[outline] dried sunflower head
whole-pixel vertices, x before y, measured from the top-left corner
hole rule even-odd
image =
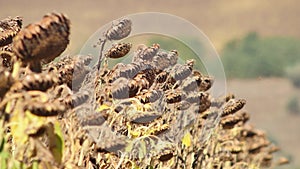
[[[28,25],[28,26],[19,32],[19,34],[14,38],[13,42],[14,48],[14,52],[19,59],[26,62],[37,61],[41,61],[47,63],[51,61],[58,56],[64,51],[67,46],[69,42],[70,26],[70,22],[68,18],[64,14],[58,13],[52,13],[44,16],[40,22]]]
[[[14,36],[21,30],[22,24],[22,17],[16,16],[18,17],[12,18],[7,18],[3,20],[0,21],[0,47],[5,46],[11,43]]]

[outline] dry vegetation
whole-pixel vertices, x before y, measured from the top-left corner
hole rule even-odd
[[[0,167],[5,168],[239,168],[251,168],[272,167],[289,162],[284,158],[273,160],[273,153],[279,149],[269,141],[263,131],[254,128],[248,123],[249,115],[243,108],[246,102],[244,99],[236,99],[232,94],[222,98],[212,98],[209,93],[209,89],[213,84],[213,79],[193,69],[194,60],[187,60],[185,64],[177,64],[179,54],[176,50],[166,51],[160,49],[160,44],[154,44],[149,47],[141,44],[135,52],[131,63],[125,64],[119,63],[109,70],[106,60],[126,56],[132,45],[128,43],[119,43],[114,45],[102,56],[103,48],[108,40],[113,41],[123,39],[130,34],[132,23],[127,19],[122,19],[108,30],[100,41],[100,53],[99,64],[90,69],[91,56],[64,56],[57,61],[53,61],[67,47],[69,40],[70,21],[62,14],[52,13],[43,17],[41,21],[21,29],[22,21],[19,17],[12,19],[7,19],[0,22],[1,58],[0,76],[1,80],[0,103],[1,130],[0,134]]]

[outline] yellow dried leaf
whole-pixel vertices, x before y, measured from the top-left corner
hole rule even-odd
[[[144,108],[146,111],[148,110],[151,110],[152,109],[152,105],[150,104],[146,104],[145,103]]]
[[[110,106],[104,104],[100,106],[97,110],[98,112],[102,112],[101,111],[110,109]]]
[[[13,68],[12,77],[15,79],[17,79],[18,75],[19,77],[20,66],[21,68],[21,64],[18,60],[16,63],[15,61]]]
[[[187,132],[182,139],[182,144],[186,146],[187,147],[189,147],[191,144],[191,136],[189,132]]]
[[[140,134],[140,132],[134,131],[133,131],[131,126],[130,123],[126,123],[127,128],[129,133],[132,138],[135,138],[139,136]]]
[[[12,104],[11,106],[12,102],[9,102],[6,104],[5,111],[7,113],[11,112],[12,108]]]
[[[46,118],[37,116],[33,114],[29,111],[27,111],[29,110],[25,111],[25,119],[28,119],[28,123],[26,127],[24,129],[26,130],[24,130],[26,134],[33,134],[37,132],[39,128],[41,128],[46,122]]]

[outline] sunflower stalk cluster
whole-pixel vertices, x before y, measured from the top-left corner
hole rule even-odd
[[[230,169],[267,168],[288,163],[285,158],[274,159],[273,154],[280,149],[268,139],[265,133],[249,124],[249,115],[243,108],[246,103],[245,99],[239,99],[232,95],[228,95],[221,98],[213,98],[209,91],[213,84],[213,78],[194,69],[195,60],[188,60],[182,64],[178,63],[179,53],[175,50],[167,51],[162,49],[158,43],[148,46],[141,44],[134,52],[130,63],[118,63],[111,68],[107,67],[107,60],[124,57],[130,54],[132,43],[116,43],[109,47],[105,48],[106,41],[119,41],[128,37],[131,32],[133,24],[131,20],[126,18],[116,21],[104,34],[104,38],[100,42],[100,58],[97,66],[89,67],[94,56],[63,56],[56,59],[65,49],[69,43],[70,21],[63,13],[51,13],[44,16],[41,21],[22,28],[22,17],[8,18],[0,21],[0,139],[0,168],[47,168],[51,169],[66,168],[112,169],[163,168],[217,168]],[[102,59],[105,61],[100,69]]]

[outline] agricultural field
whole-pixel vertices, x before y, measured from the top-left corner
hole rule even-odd
[[[142,53],[142,60],[148,57],[147,52],[152,51],[155,56],[168,56],[168,61],[159,60],[155,62],[178,65],[177,71],[164,68],[156,68],[168,74],[166,86],[153,85],[153,79],[157,79],[161,72],[152,70],[144,71],[141,67],[128,62],[129,68],[123,65],[115,66],[116,61],[99,75],[80,76],[79,81],[85,79],[83,84],[90,85],[93,76],[96,80],[96,99],[98,104],[97,111],[118,134],[115,138],[107,138],[118,140],[117,145],[108,148],[94,133],[104,133],[101,138],[112,135],[105,130],[96,128],[90,126],[103,124],[103,120],[93,120],[97,114],[85,114],[84,102],[91,102],[87,98],[92,94],[84,92],[71,92],[70,89],[83,90],[80,86],[72,85],[74,71],[79,74],[88,74],[91,60],[91,56],[82,57],[76,56],[90,36],[99,28],[113,20],[132,13],[157,11],[170,13],[184,18],[193,23],[207,35],[219,53],[223,54],[225,46],[229,40],[238,39],[252,31],[257,32],[261,38],[271,36],[300,37],[299,31],[300,25],[298,19],[300,3],[296,0],[280,1],[245,1],[240,4],[238,0],[226,1],[202,1],[192,0],[187,2],[178,0],[155,3],[146,0],[137,2],[132,0],[120,1],[86,1],[83,5],[82,1],[38,1],[34,0],[29,2],[14,0],[0,2],[0,20],[9,17],[22,16],[23,28],[28,24],[37,22],[47,13],[54,11],[65,13],[70,20],[70,31],[68,21],[59,15],[55,22],[60,21],[66,31],[60,36],[54,33],[61,31],[44,23],[47,30],[34,30],[42,37],[52,31],[54,39],[49,38],[38,43],[57,49],[50,52],[45,48],[39,49],[37,41],[32,41],[33,46],[29,46],[31,33],[20,35],[14,44],[18,49],[4,48],[18,56],[18,61],[7,62],[9,53],[2,53],[1,55],[5,68],[1,70],[1,79],[6,79],[5,83],[14,87],[0,89],[1,126],[1,155],[0,168],[15,167],[50,168],[61,167],[72,168],[80,166],[87,168],[107,167],[132,168],[158,167],[180,168],[184,167],[205,168],[219,165],[225,168],[247,168],[272,167],[279,163],[286,163],[286,157],[290,163],[276,168],[295,169],[300,166],[299,126],[300,114],[288,112],[287,106],[292,97],[300,99],[300,91],[282,74],[278,77],[260,77],[249,79],[238,79],[233,76],[227,79],[227,91],[234,94],[235,98],[230,95],[221,99],[208,97],[213,80],[202,71],[202,75],[192,72],[193,63],[186,60],[177,64],[175,48],[182,54],[181,48],[164,45],[165,41],[151,40],[142,47],[132,41],[113,46],[105,45],[110,51],[103,51],[103,56],[110,61],[127,54],[129,50]],[[177,105],[176,110],[186,109],[177,103],[179,96],[173,90],[192,83],[184,83],[185,78],[192,79],[198,77],[195,82],[203,81],[200,96],[185,93],[180,98],[199,98],[201,103],[198,108],[191,110],[199,114],[188,114],[195,119],[197,123],[184,121],[184,124],[179,124],[168,116],[180,117],[180,113],[161,115],[149,108],[149,98],[141,98],[149,95],[166,96],[164,112],[174,112],[172,105]],[[110,108],[118,106],[113,99],[125,99],[122,93],[125,89],[130,91],[127,97],[135,99],[126,111],[152,112],[146,116],[136,116],[129,113],[124,116],[113,114],[125,111]],[[213,124],[215,130],[209,130],[208,135],[203,136],[205,129],[204,121],[216,115],[218,111],[208,111],[214,106],[220,108],[221,104],[229,109],[223,112],[220,125]],[[177,132],[170,124],[173,123],[185,129],[176,142],[167,140]],[[125,80],[118,75],[123,73],[123,68],[141,74],[136,77],[126,74]],[[136,86],[133,81],[127,89],[116,84],[128,83],[130,78],[145,85]],[[1,41],[1,48],[12,43],[4,38]],[[125,147],[124,154],[110,153]],[[161,139],[156,137],[165,131],[173,131],[161,136],[168,139]],[[179,84],[172,82],[172,78],[183,80]],[[227,145],[228,137],[232,137],[235,141]],[[136,158],[124,155],[133,154],[137,153]],[[200,140],[191,136],[195,135],[201,135]],[[151,149],[156,149],[151,154],[145,153]],[[163,93],[158,92],[152,88],[162,89]],[[113,40],[112,36],[106,35],[106,39]],[[155,61],[150,56],[150,66]],[[277,147],[281,148],[279,152],[273,153]],[[248,138],[247,132],[255,135]],[[96,48],[100,50],[101,40]],[[166,145],[154,148],[156,144]],[[8,152],[11,150],[15,152],[14,156]],[[111,95],[101,95],[107,91]],[[234,155],[224,154],[224,150]],[[143,91],[139,88],[152,89]],[[274,154],[272,163],[270,155]],[[195,65],[193,70],[200,69]],[[151,121],[143,122],[144,118]],[[20,124],[17,128],[14,123]],[[57,103],[64,104],[59,107]],[[24,6],[29,7],[25,11]],[[38,59],[34,63],[33,58]],[[145,84],[143,78],[147,79]]]

